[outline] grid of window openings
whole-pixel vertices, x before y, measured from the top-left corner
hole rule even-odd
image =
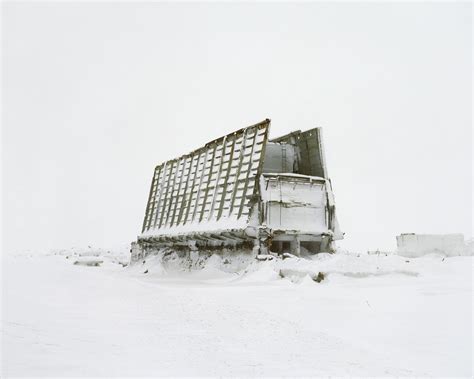
[[[231,218],[238,219],[249,215],[250,209],[250,198],[254,193],[257,173],[263,161],[262,157],[264,144],[267,140],[270,121],[266,120],[260,123],[240,130],[209,143],[204,147],[182,157],[168,161],[156,167],[153,176],[143,225],[142,232],[163,228],[169,228],[198,222],[217,221],[223,218]]]

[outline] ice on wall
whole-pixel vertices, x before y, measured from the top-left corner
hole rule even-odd
[[[326,217],[327,195],[324,182],[313,182],[298,180],[293,180],[289,177],[276,180],[265,178],[269,182],[264,185],[264,189],[262,196],[266,205],[266,218],[268,227],[274,229],[297,230],[303,232],[327,232],[328,229]]]

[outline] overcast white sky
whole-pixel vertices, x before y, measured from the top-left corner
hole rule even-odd
[[[6,250],[83,246],[90,244],[107,247],[134,240],[140,231],[153,168],[157,163],[184,154],[215,138],[268,117],[272,119],[271,136],[277,136],[293,130],[323,126],[329,173],[333,182],[340,224],[347,236],[341,246],[354,249],[395,248],[395,235],[403,232],[472,234],[472,157],[471,90],[472,13],[470,3],[326,4],[220,4],[114,3],[24,4],[3,3],[2,92],[3,237]]]

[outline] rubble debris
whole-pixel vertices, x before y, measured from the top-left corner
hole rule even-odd
[[[320,272],[318,272],[318,275],[314,278],[312,279],[316,282],[319,283],[325,279],[325,277],[324,273]]]
[[[77,265],[93,267],[97,267],[100,266],[103,262],[102,260],[86,259],[88,260],[83,259],[85,260],[77,260],[72,264]]]

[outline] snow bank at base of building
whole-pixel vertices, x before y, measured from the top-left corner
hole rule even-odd
[[[175,251],[171,249],[163,249],[133,264],[129,264],[129,253],[126,247],[113,250],[99,249],[90,247],[85,249],[72,248],[54,251],[47,254],[63,256],[73,264],[85,270],[106,270],[117,272],[117,266],[125,268],[119,274],[128,275],[148,280],[170,280],[198,281],[204,283],[243,285],[255,283],[271,283],[309,285],[323,285],[367,278],[376,278],[389,276],[408,279],[422,276],[426,273],[441,273],[445,268],[447,262],[463,257],[447,257],[443,254],[433,253],[416,258],[408,258],[392,253],[371,254],[367,253],[355,253],[339,249],[335,254],[323,253],[299,257],[289,254],[281,256],[270,254],[256,259],[252,251],[225,251],[220,253],[189,251]]]
[[[416,277],[429,266],[438,266],[446,257],[435,254],[428,255],[422,258],[410,259],[393,254],[374,255],[365,253],[357,254],[340,251],[334,254],[323,253],[311,256],[299,257],[288,255],[284,257],[273,255],[269,255],[257,260],[251,252],[234,252],[221,255],[200,252],[180,253],[170,250],[162,250],[127,268],[128,272],[134,275],[146,275],[153,278],[172,278],[214,280],[220,282],[237,283],[258,283],[278,281],[297,284],[310,283],[317,285],[349,279],[357,279],[390,275],[408,278]]]

